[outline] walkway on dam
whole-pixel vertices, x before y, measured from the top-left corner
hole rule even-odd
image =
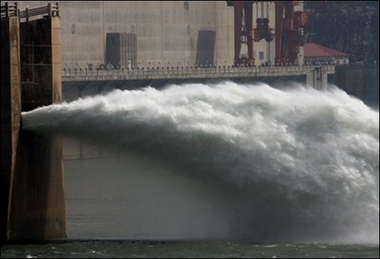
[[[321,70],[327,74],[335,74],[335,66],[331,65],[325,65],[319,66],[313,65],[311,66],[283,66],[261,67],[202,67],[195,68],[193,67],[168,67],[160,68],[156,67],[146,68],[126,69],[94,70],[82,69],[78,68],[72,69],[64,69],[62,72],[62,82],[107,81],[144,80],[177,79],[205,79],[258,77],[295,77],[310,74],[317,70]]]

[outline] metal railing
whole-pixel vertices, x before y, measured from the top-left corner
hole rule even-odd
[[[22,19],[26,19],[28,22],[30,18],[38,16],[47,14],[49,16],[59,16],[59,11],[58,2],[54,5],[50,3],[46,6],[34,8],[30,8],[30,10],[28,7],[24,10],[17,9],[17,2],[15,2],[14,5],[7,3],[1,6],[1,18],[6,17],[18,16]]]
[[[311,65],[309,66],[291,66],[253,67],[232,67],[228,66],[210,67],[153,67],[129,69],[106,69],[102,70],[98,69],[91,70],[79,68],[64,68],[62,72],[63,81],[85,80],[90,78],[102,80],[108,77],[109,79],[120,80],[136,79],[137,76],[139,79],[178,78],[183,78],[185,77],[194,78],[198,77],[203,78],[210,78],[230,76],[234,77],[243,76],[241,77],[260,76],[294,76],[306,74],[308,71],[312,71],[317,67],[330,74],[335,73],[335,66],[331,65],[319,66]]]
[[[18,14],[17,4],[16,1],[13,5],[6,2],[5,4],[1,6],[1,18],[8,17],[17,16]]]

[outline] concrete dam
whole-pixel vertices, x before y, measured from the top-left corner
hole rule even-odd
[[[255,82],[264,82],[274,86],[292,82],[306,84],[318,90],[325,90],[329,83],[337,85],[348,93],[356,96],[369,105],[378,108],[378,66],[361,68],[346,65],[338,66],[331,64],[312,66],[303,63],[295,64],[267,65],[275,63],[275,43],[262,41],[254,43],[253,55],[256,66],[234,66],[234,9],[219,1],[194,2],[188,1],[164,2],[79,2],[63,1],[53,4],[47,4],[43,1],[22,1],[15,4],[2,0],[1,14],[2,28],[2,107],[2,169],[1,173],[2,195],[2,242],[59,239],[67,237],[67,230],[63,160],[71,148],[70,159],[80,159],[88,156],[85,144],[73,147],[63,143],[61,138],[29,131],[22,129],[21,113],[32,111],[36,108],[106,93],[116,89],[127,90],[141,89],[149,85],[159,89],[171,84],[187,84],[191,83],[216,84],[226,80],[241,84],[251,84]],[[254,21],[262,15],[269,17],[270,25],[275,29],[274,6],[266,2],[257,2],[253,13]],[[243,43],[241,51],[244,59],[247,50]],[[299,52],[301,63],[303,51],[301,46]],[[97,150],[95,156],[101,157],[101,150]]]

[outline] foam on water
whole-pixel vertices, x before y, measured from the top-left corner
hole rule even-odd
[[[116,90],[108,94],[38,108],[32,111],[22,113],[22,123],[23,129],[46,134],[61,134],[92,139],[119,148],[140,153],[181,169],[180,173],[211,184],[225,184],[233,186],[241,193],[230,216],[235,225],[230,235],[255,240],[322,241],[379,243],[379,113],[366,106],[363,102],[334,87],[324,92],[301,86],[285,90],[275,89],[265,84],[241,85],[229,82],[210,86],[201,84],[174,85],[161,90],[148,87],[141,90],[126,91]]]

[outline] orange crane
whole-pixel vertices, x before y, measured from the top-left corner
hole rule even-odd
[[[312,18],[321,10],[327,6],[325,1],[320,2],[315,10],[309,16],[306,12],[300,11],[295,11],[294,7],[299,4],[299,1],[273,1],[275,5],[275,65],[298,64],[298,59],[299,47],[305,45],[305,40],[303,34],[303,28],[308,25]],[[254,66],[253,47],[253,41],[257,42],[264,38],[268,42],[272,41],[272,28],[269,27],[269,18],[257,18],[257,23],[256,28],[252,28],[252,11],[253,3],[266,1],[226,1],[228,6],[234,6],[234,66]],[[241,44],[247,44],[248,50],[248,58],[240,58]]]

